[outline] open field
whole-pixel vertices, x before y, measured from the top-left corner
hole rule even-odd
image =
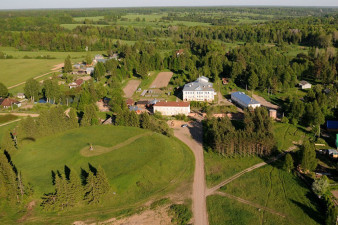
[[[11,86],[25,81],[30,78],[31,78],[50,72],[57,65],[63,63],[65,58],[70,55],[73,63],[81,61],[85,58],[86,54],[85,52],[59,52],[37,51],[38,52],[30,51],[18,51],[12,48],[0,48],[0,51],[2,51],[9,55],[11,55],[16,58],[12,59],[0,60],[0,67],[2,68],[0,72],[0,82],[3,82],[7,86]],[[48,55],[54,59],[34,59],[37,57],[44,57]],[[101,52],[91,52],[92,57],[93,56],[98,53],[103,53]],[[23,56],[27,56],[33,59],[24,59]]]
[[[211,187],[230,177],[243,170],[247,168],[263,161],[259,157],[227,158],[218,154],[210,152],[205,152],[204,155],[205,164],[206,178],[207,187]]]
[[[150,86],[150,88],[160,88],[167,87],[171,78],[173,75],[173,73],[171,72],[160,72],[157,76],[156,78]]]
[[[137,89],[141,82],[140,80],[130,80],[127,85],[123,88],[123,92],[124,92],[126,98],[130,98],[132,97],[134,93]]]
[[[18,117],[14,115],[10,114],[5,114],[7,115],[0,115],[0,125],[4,123],[5,123],[18,119]]]
[[[95,16],[93,17],[73,17],[73,21],[74,20],[78,22],[82,22],[86,20],[86,19],[89,20],[96,21],[94,22],[101,20],[105,18],[102,16]]]
[[[9,124],[8,124],[4,126],[0,126],[0,140],[1,142],[2,138],[5,133],[6,132],[14,128],[15,128],[18,123],[19,122],[14,122]]]
[[[0,47],[0,51],[1,51],[9,55],[11,55],[15,58],[23,58],[26,56],[33,58],[40,57],[44,57],[48,56],[52,57],[56,59],[62,59],[62,63],[68,55],[71,57],[73,63],[76,62],[83,60],[86,57],[87,53],[85,52],[62,52],[42,51],[20,51],[12,47]],[[102,54],[106,52],[101,51],[91,51],[90,53],[93,57],[97,54]]]
[[[274,135],[277,142],[277,146],[278,150],[286,150],[290,148],[292,146],[296,144],[297,145],[301,144],[305,138],[308,138],[304,130],[304,128],[290,124],[275,122],[274,125]]]
[[[323,221],[322,214],[316,198],[304,183],[299,178],[292,174],[280,169],[281,161],[277,162],[271,165],[267,165],[252,172],[244,175],[231,183],[222,188],[224,192],[276,211],[281,214],[286,216],[285,218],[279,217],[277,222],[275,215],[263,210],[254,216],[257,221],[261,221],[262,224],[309,224],[321,224]],[[224,215],[238,213],[235,206],[234,210],[229,210],[225,214],[222,210],[215,218],[209,215],[211,221]],[[221,204],[217,207],[223,208],[222,204],[228,204],[228,199],[227,199],[215,204]],[[209,203],[209,206],[215,208],[215,205],[211,206]],[[216,215],[217,211],[212,213]],[[275,223],[271,221],[276,221]]]
[[[2,68],[0,74],[0,82],[4,83],[7,86],[11,86],[25,81],[30,78],[52,71],[50,70],[57,64],[61,63],[63,61],[56,59],[51,60],[37,59],[10,59],[8,60],[0,60],[0,67]]]
[[[60,26],[65,28],[66,29],[72,30],[79,26],[90,26],[101,27],[110,26],[108,25],[92,24],[61,24]]]
[[[285,219],[275,215],[270,215],[269,221],[261,222],[260,218],[262,211],[260,212],[257,208],[244,204],[232,199],[229,199],[225,197],[217,195],[207,196],[207,201],[209,221],[209,225],[246,225],[269,224],[281,224]]]
[[[26,179],[30,181],[34,188],[34,197],[38,202],[42,195],[53,190],[51,171],[59,171],[63,173],[65,165],[80,174],[80,169],[88,171],[88,163],[95,167],[100,165],[104,168],[110,183],[112,191],[117,192],[113,199],[109,199],[101,205],[95,206],[95,210],[92,206],[86,206],[56,215],[52,213],[44,213],[38,208],[34,211],[34,215],[26,221],[29,223],[42,224],[46,222],[70,223],[76,220],[84,220],[89,217],[94,220],[110,218],[119,214],[127,213],[155,197],[162,196],[184,183],[190,183],[193,169],[193,155],[187,147],[175,138],[171,138],[155,133],[141,137],[127,145],[112,151],[103,152],[99,155],[88,158],[81,156],[80,150],[89,147],[88,143],[92,143],[94,146],[113,147],[137,135],[148,133],[150,131],[128,127],[102,126],[90,127],[71,130],[55,136],[44,138],[26,145],[12,156],[14,163],[22,172]]]

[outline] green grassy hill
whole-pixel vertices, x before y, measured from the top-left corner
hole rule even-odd
[[[95,167],[102,166],[106,173],[110,183],[112,191],[116,193],[112,199],[99,206],[95,206],[94,213],[93,208],[88,206],[87,209],[74,209],[71,215],[66,213],[63,220],[67,222],[75,221],[75,218],[95,217],[99,214],[101,218],[114,215],[115,212],[132,208],[152,199],[163,195],[184,183],[190,182],[193,169],[193,156],[190,150],[182,143],[175,138],[171,138],[139,128],[107,126],[95,126],[71,130],[58,135],[41,139],[36,142],[25,145],[17,154],[13,155],[13,161],[17,168],[22,171],[23,177],[33,185],[35,199],[40,199],[43,194],[54,190],[52,183],[52,171],[63,173],[66,166],[80,174],[82,169],[88,171],[89,164]],[[84,150],[89,149],[89,142],[93,145],[95,150],[112,148],[108,151],[102,151],[102,154],[94,156],[81,154]],[[51,221],[51,215],[44,213],[37,209],[36,213],[39,218],[36,222]],[[86,216],[82,215],[86,211]],[[52,219],[56,219],[53,215]]]
[[[283,224],[288,225],[309,224],[322,224],[324,214],[321,210],[316,198],[305,185],[302,180],[294,175],[278,168],[280,167],[279,162],[272,165],[268,165],[246,174],[222,188],[222,191],[232,195],[266,207],[286,216],[284,218],[268,212],[222,196],[213,195],[208,197],[207,201],[210,225],[233,224]]]

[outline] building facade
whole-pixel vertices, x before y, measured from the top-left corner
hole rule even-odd
[[[214,95],[215,97],[216,93],[213,88],[213,84],[209,82],[209,79],[203,76],[199,77],[196,81],[186,84],[183,89],[183,100],[186,101],[205,101],[210,102],[214,100]]]
[[[188,102],[158,102],[154,105],[153,106],[153,112],[159,112],[163,115],[170,116],[181,114],[188,115],[190,112],[190,103]]]
[[[240,107],[245,108],[252,107],[254,110],[256,107],[260,107],[262,105],[259,102],[245,94],[246,93],[240,92],[239,91],[231,94],[231,100],[240,106]]]

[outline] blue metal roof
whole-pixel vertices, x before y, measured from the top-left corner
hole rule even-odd
[[[338,121],[327,120],[327,128],[330,129],[338,129]]]
[[[239,92],[235,92],[230,95],[233,96],[238,99],[242,102],[247,105],[252,104],[260,104],[259,102],[252,98],[246,95],[245,93],[241,92],[237,91]]]

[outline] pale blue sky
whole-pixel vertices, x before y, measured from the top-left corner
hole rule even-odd
[[[227,6],[236,5],[264,5],[287,6],[338,6],[338,0],[1,0],[0,9],[15,9],[38,8],[77,8],[100,7],[127,7],[150,6],[208,6],[223,5]]]

